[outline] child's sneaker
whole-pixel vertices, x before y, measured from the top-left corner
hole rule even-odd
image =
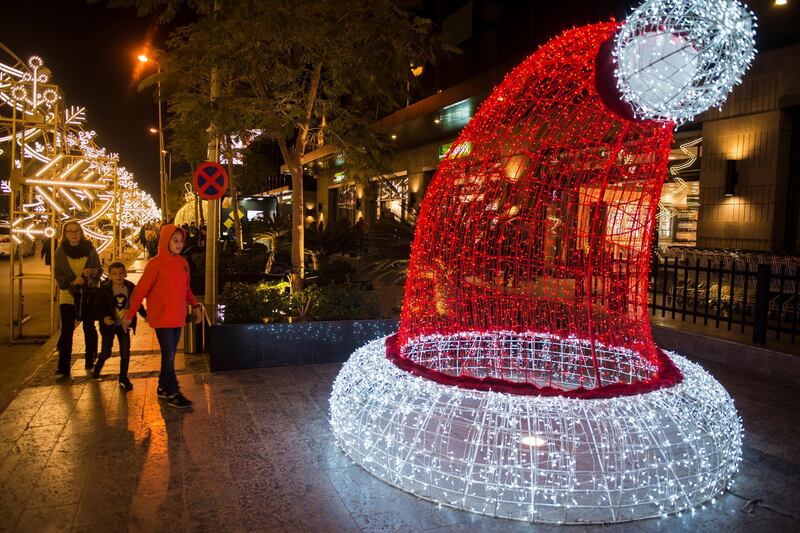
[[[167,402],[169,406],[182,409],[191,407],[193,403],[192,401],[186,398],[180,393],[177,393],[168,397],[168,402]]]
[[[132,390],[133,390],[133,386],[129,379],[125,378],[119,380],[119,386],[123,391],[128,392]]]

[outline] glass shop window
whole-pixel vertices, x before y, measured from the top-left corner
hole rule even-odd
[[[384,178],[379,180],[376,185],[377,189],[378,212],[378,216],[382,217],[390,214],[401,220],[405,219],[409,196],[408,181],[407,175],[402,177]]]

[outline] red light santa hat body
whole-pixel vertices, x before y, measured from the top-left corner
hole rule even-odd
[[[506,77],[453,144],[426,193],[417,225],[399,335],[388,344],[391,357],[404,368],[444,383],[530,394],[604,395],[634,393],[676,383],[681,376],[657,348],[650,333],[647,305],[651,241],[675,125],[725,96],[752,57],[752,49],[741,51],[731,40],[742,34],[753,39],[749,15],[735,3],[657,1],[647,3],[624,24],[602,23],[570,30],[541,47]]]

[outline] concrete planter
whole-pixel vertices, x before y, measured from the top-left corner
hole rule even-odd
[[[368,320],[263,324],[242,324],[214,326],[209,329],[207,346],[211,371],[339,362],[345,362],[355,349],[376,338],[396,332],[398,327],[398,321],[393,319],[381,320]]]

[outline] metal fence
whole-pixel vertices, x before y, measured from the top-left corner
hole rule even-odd
[[[661,258],[655,258],[652,265],[648,301],[652,314],[729,330],[752,331],[754,344],[766,344],[768,333],[773,333],[776,340],[789,340],[793,342],[800,336],[799,321],[800,258],[750,252],[743,252],[686,249],[670,251]]]

